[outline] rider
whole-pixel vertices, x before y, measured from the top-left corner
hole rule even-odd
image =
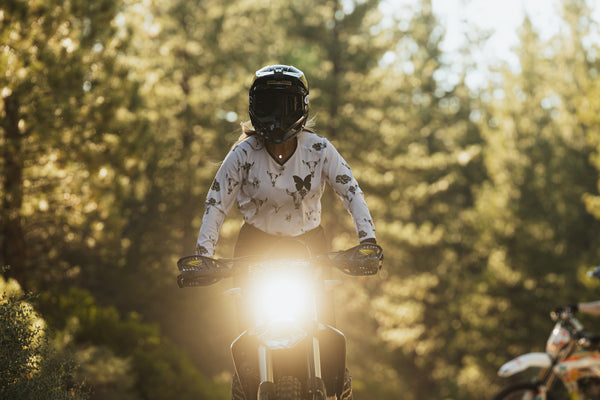
[[[598,316],[600,315],[600,301],[594,301],[590,302],[585,302],[573,304],[568,306],[569,310],[574,313],[577,312],[581,312],[587,314]]]
[[[556,311],[568,311],[572,313],[580,312],[586,314],[598,316],[600,315],[600,299],[595,301],[587,302],[582,302],[569,305],[564,308],[560,308]],[[589,271],[587,275],[591,278],[600,279],[600,266],[596,266],[593,270]]]
[[[196,245],[196,255],[213,256],[221,227],[235,199],[244,219],[234,250],[234,257],[257,255],[273,250],[281,238],[293,238],[305,242],[312,254],[322,254],[328,250],[321,222],[321,199],[327,182],[342,200],[347,211],[351,214],[359,242],[376,244],[375,228],[362,192],[348,164],[326,138],[318,135],[308,126],[309,100],[309,86],[303,72],[293,66],[281,65],[270,65],[256,71],[249,93],[249,122],[242,123],[242,135],[226,156],[216,175],[207,196],[204,214]],[[327,295],[322,301],[324,306],[320,312],[323,322],[335,324],[332,297]],[[247,328],[243,305],[239,305],[241,329]],[[240,385],[235,376],[232,384],[233,398]]]
[[[293,66],[279,65],[270,65],[256,71],[249,93],[249,108],[250,122],[242,123],[242,135],[224,160],[207,195],[204,214],[196,245],[196,255],[213,256],[222,224],[235,199],[245,221],[240,231],[233,256],[255,255],[282,237],[292,237],[306,241],[313,253],[322,253],[327,250],[325,238],[321,225],[321,199],[326,181],[343,200],[346,209],[351,213],[359,241],[375,243],[375,228],[361,190],[349,166],[329,141],[315,133],[306,126],[309,110],[309,86],[303,72]]]

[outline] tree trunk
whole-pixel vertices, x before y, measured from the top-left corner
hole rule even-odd
[[[21,215],[23,200],[23,172],[24,164],[22,150],[22,140],[26,136],[19,131],[19,110],[18,101],[15,94],[11,94],[3,99],[4,103],[5,118],[2,122],[5,142],[1,151],[4,162],[2,196],[2,206],[0,218],[1,223],[0,232],[0,262],[2,267],[10,267],[5,275],[16,279],[23,286],[25,275],[25,241]]]

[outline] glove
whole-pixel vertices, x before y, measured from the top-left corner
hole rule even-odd
[[[557,317],[561,316],[566,313],[567,314],[573,314],[577,313],[579,308],[577,303],[569,305],[563,307],[559,307],[553,310],[552,313]]]
[[[600,335],[590,333],[586,332],[577,332],[575,336],[579,345],[585,349],[589,351],[593,351],[598,350],[600,343]]]
[[[370,244],[377,245],[380,247],[382,247],[377,244],[377,242],[375,238],[367,238],[360,241],[360,244]],[[384,258],[383,249],[381,249],[381,253],[379,259],[380,262],[379,267],[380,271],[382,268]]]
[[[579,306],[576,302],[575,304],[569,304],[568,306],[560,307],[556,308],[554,311],[555,313],[560,314],[565,313],[574,314],[579,311]]]
[[[579,307],[577,303],[573,303],[575,304],[567,305],[564,309],[564,311],[573,314],[577,313],[579,311]]]

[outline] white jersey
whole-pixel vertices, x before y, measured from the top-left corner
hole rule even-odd
[[[327,181],[343,201],[345,207],[351,214],[359,240],[375,237],[375,228],[361,190],[349,166],[328,140],[312,132],[304,131],[298,135],[297,147],[291,157],[282,165],[275,160],[257,137],[252,136],[236,145],[227,155],[217,173],[207,196],[202,224],[198,237],[196,250],[198,254],[213,256],[221,227],[235,199],[245,222],[269,234],[280,236],[294,237],[318,227],[321,221],[321,198]]]

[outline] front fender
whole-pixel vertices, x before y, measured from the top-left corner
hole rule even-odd
[[[497,374],[502,377],[508,377],[532,367],[547,368],[552,365],[552,358],[546,353],[526,353],[528,354],[521,355],[514,359],[502,365]]]
[[[302,342],[308,337],[308,332],[300,327],[292,324],[271,324],[255,328],[254,328],[250,334],[253,335],[270,350],[275,350],[290,349]]]

